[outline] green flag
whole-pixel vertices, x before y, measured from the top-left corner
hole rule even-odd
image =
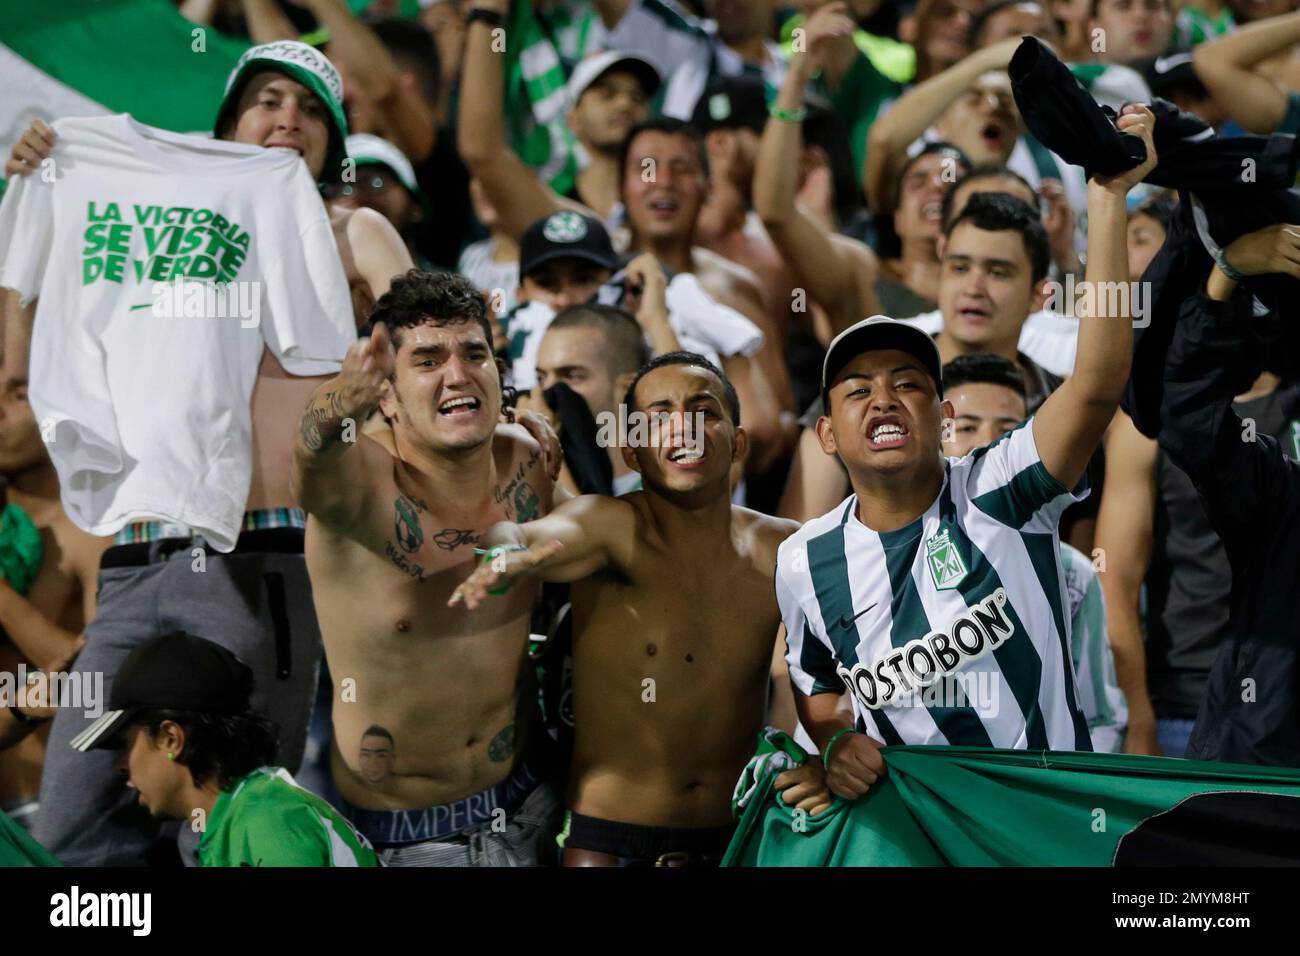
[[[883,748],[888,776],[853,803],[837,799],[832,808],[814,817],[786,808],[770,790],[777,768],[760,775],[723,866],[1082,866],[1300,863],[1300,770],[1113,754],[911,746]],[[764,739],[759,755],[780,745]]]

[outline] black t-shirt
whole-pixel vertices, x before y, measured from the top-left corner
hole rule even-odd
[[[1228,633],[1229,603],[1233,574],[1222,543],[1211,526],[1203,504],[1190,478],[1160,449],[1156,461],[1157,501],[1152,535],[1153,547],[1147,578],[1146,651],[1149,693],[1158,718],[1194,718],[1205,695],[1207,680],[1220,643]],[[1288,457],[1297,458],[1297,443],[1292,424],[1300,385],[1293,385],[1256,399],[1232,404],[1239,418],[1254,420],[1256,433],[1277,438]]]

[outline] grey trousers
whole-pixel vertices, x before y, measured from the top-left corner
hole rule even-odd
[[[150,563],[131,567],[112,567],[115,548],[107,552],[100,572],[97,612],[86,632],[86,645],[72,669],[80,673],[102,673],[106,708],[117,669],[131,650],[150,636],[182,630],[227,647],[253,670],[255,681],[253,705],[277,723],[280,731],[279,764],[296,773],[303,754],[323,648],[303,555],[256,550],[223,554],[207,549],[200,566],[188,545],[178,548],[174,539],[126,547],[147,549]],[[116,768],[117,755],[110,751],[75,752],[69,744],[90,722],[81,709],[61,708],[52,724],[33,835],[65,864],[87,866],[143,866],[152,845],[159,839],[161,821],[152,820],[125,785],[127,777]],[[240,543],[257,535],[294,533],[280,528],[274,532],[246,532]]]

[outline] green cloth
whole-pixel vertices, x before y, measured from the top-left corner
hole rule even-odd
[[[835,800],[831,808],[814,817],[786,808],[770,792],[777,770],[766,771],[744,812],[722,866],[925,866],[1110,866],[1121,838],[1134,828],[1197,793],[1246,791],[1300,798],[1300,770],[1113,754],[912,746],[882,748],[889,773],[858,801]],[[1234,820],[1219,819],[1205,830],[1205,841],[1232,845]],[[760,736],[760,753],[788,749],[784,743]]]
[[[53,856],[22,828],[5,814],[0,811],[0,868],[15,867],[55,867],[62,866],[61,862]]]
[[[885,77],[897,84],[908,84],[915,78],[916,66],[916,50],[909,44],[890,37],[874,35],[858,28],[853,35],[854,43],[875,69]],[[793,30],[802,26],[807,20],[801,13],[790,17],[782,24],[780,32],[782,48],[788,58],[792,52],[793,42]]]
[[[278,867],[379,866],[374,850],[327,801],[297,785],[284,768],[264,767],[244,777],[222,792],[206,821],[197,851],[201,867],[261,866]]]
[[[1234,16],[1231,9],[1226,7],[1216,15],[1212,15],[1195,7],[1185,6],[1178,13],[1175,19],[1174,37],[1171,45],[1174,49],[1185,50],[1204,42],[1224,35],[1232,31],[1236,25]]]
[[[557,6],[539,15],[530,2],[515,2],[508,18],[505,39],[505,126],[512,148],[556,192],[564,196],[573,189],[577,176],[576,139],[566,120],[568,105],[565,84],[574,65],[584,56],[590,46],[597,17],[589,2],[583,2]]]
[[[50,117],[51,91],[70,88],[111,112],[127,112],[143,123],[179,132],[210,131],[212,117],[224,91],[226,78],[241,54],[252,45],[247,40],[228,37],[213,29],[203,29],[183,18],[170,0],[60,0],[56,3],[32,3],[21,0],[0,1],[0,42],[48,76],[38,84],[0,70],[0,84],[8,107],[4,115]]]
[[[5,505],[0,521],[0,577],[20,594],[26,594],[40,570],[43,558],[43,544],[40,531],[22,508],[12,502]]]

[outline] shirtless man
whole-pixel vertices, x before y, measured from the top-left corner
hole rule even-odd
[[[320,657],[320,642],[301,545],[305,519],[290,489],[292,442],[301,409],[323,377],[291,376],[269,351],[264,350],[252,399],[252,467],[242,532],[232,554],[207,553],[205,579],[190,575],[190,559],[167,559],[165,555],[189,556],[202,543],[188,529],[159,521],[134,523],[123,528],[102,561],[100,614],[86,637],[91,648],[78,664],[113,674],[134,640],[148,635],[139,622],[166,612],[198,616],[189,629],[212,623],[213,607],[221,616],[210,638],[221,640],[255,669],[264,706],[281,728],[281,764],[296,772],[303,752]],[[218,137],[245,144],[298,151],[317,183],[342,170],[346,125],[342,110],[342,83],[327,58],[304,44],[283,41],[252,48],[237,62],[217,113],[215,128]],[[37,838],[66,862],[80,865],[139,864],[158,827],[135,810],[118,806],[126,796],[108,754],[94,760],[60,745],[51,749],[42,783],[42,811],[36,827]],[[410,255],[391,224],[373,210],[338,210],[330,215],[355,309],[383,295],[391,277],[411,267]],[[5,371],[25,378],[36,301],[21,309],[15,293],[5,292]],[[49,128],[37,123],[15,147],[6,172],[34,171],[54,144]],[[55,721],[52,738],[66,742],[81,729],[82,717],[61,712]],[[182,827],[188,852],[198,835]],[[332,334],[330,322],[322,322],[322,334]],[[176,575],[163,589],[159,577]],[[201,580],[203,590],[185,591]]]
[[[352,346],[338,377],[320,386],[303,416],[295,447],[294,484],[309,518],[306,556],[335,690],[331,770],[343,810],[389,865],[530,865],[540,861],[558,822],[558,801],[543,780],[548,771],[537,721],[536,688],[527,652],[530,615],[537,588],[522,586],[479,616],[447,607],[448,597],[478,563],[475,545],[486,530],[502,520],[526,522],[550,510],[552,487],[540,447],[519,426],[499,426],[501,380],[483,298],[471,282],[460,275],[412,272],[396,279],[373,313],[373,334]],[[355,427],[377,406],[390,427],[363,434]],[[388,743],[391,772],[375,773],[375,743]]]
[[[57,669],[81,647],[81,632],[94,613],[99,559],[109,539],[90,536],[75,526],[61,508],[57,475],[42,441],[23,381],[0,379],[0,472],[7,481],[6,500],[22,509],[40,532],[43,554],[39,571],[24,591],[8,580],[0,580],[0,672],[15,673],[20,662],[31,668]],[[25,827],[36,809],[48,729],[42,727],[8,750],[0,750],[0,809]]]
[[[657,447],[624,448],[627,464],[642,474],[644,490],[616,498],[585,496],[568,501],[547,517],[526,525],[506,524],[491,530],[489,559],[451,597],[492,620],[518,598],[512,588],[504,599],[486,600],[490,591],[534,581],[572,582],[575,748],[569,783],[570,816],[563,856],[566,866],[716,864],[730,841],[732,790],[764,722],[768,664],[780,619],[772,585],[777,547],[797,525],[730,504],[729,470],[748,442],[735,391],[718,369],[696,354],[678,352],[658,357],[643,368],[628,391],[629,417],[650,415],[658,425]],[[829,803],[820,763],[814,760],[777,778],[787,803],[815,813]]]
[[[758,284],[751,271],[697,245],[696,230],[710,186],[707,156],[698,134],[677,120],[664,117],[638,122],[630,130],[619,155],[619,192],[631,230],[627,253],[652,253],[670,274],[693,273],[711,298],[742,313],[764,332],[764,345],[754,356],[726,358],[723,365],[748,409],[752,451],[746,465],[751,473],[765,471],[798,438],[792,399],[779,333],[766,310]],[[500,229],[517,238],[533,223],[563,208],[590,215],[593,211],[550,190],[506,144],[502,120],[504,87],[499,53],[492,52],[492,27],[481,18],[468,23],[462,90],[468,92],[462,102],[457,141],[460,154],[498,212]],[[508,4],[501,0],[476,0],[474,8],[504,13]]]

